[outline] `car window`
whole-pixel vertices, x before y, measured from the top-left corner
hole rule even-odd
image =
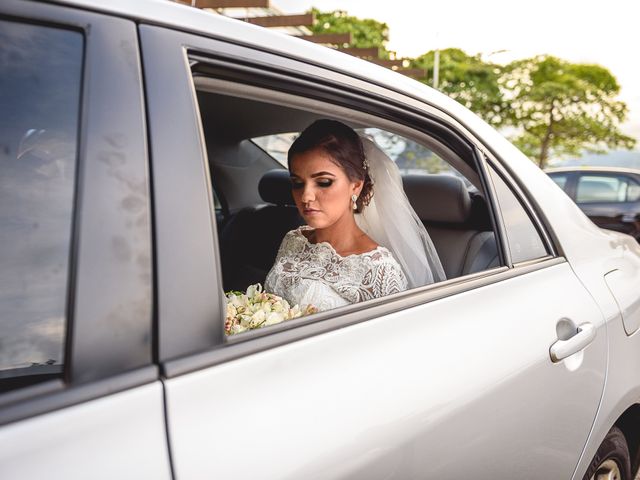
[[[466,160],[432,135],[414,129],[415,139],[375,124],[384,122],[372,116],[357,122],[351,118],[359,112],[345,111],[341,117],[329,103],[325,113],[294,106],[297,100],[289,100],[283,105],[274,100],[239,98],[221,93],[216,82],[211,87],[200,77],[195,81],[212,182],[220,201],[229,205],[229,218],[219,225],[218,234],[223,288],[228,298],[228,318],[242,317],[253,327],[281,323],[283,304],[267,294],[273,294],[267,275],[278,264],[277,256],[286,234],[304,225],[304,221],[293,200],[292,185],[288,170],[284,169],[289,148],[300,132],[317,120],[328,119],[348,123],[359,133],[368,135],[398,165],[404,190],[419,219],[429,233],[438,262],[438,279],[449,279],[500,266],[500,260],[485,195],[449,162],[460,162],[479,179],[471,149]],[[316,286],[326,292],[320,305],[309,302],[305,296],[287,298],[289,307],[299,306],[293,314],[309,314],[316,310],[304,310],[309,305],[323,311],[387,295],[372,294],[367,296],[322,278]],[[305,271],[311,278],[326,273],[324,266],[309,265]],[[340,280],[345,272],[339,273],[343,262],[338,260],[331,267],[330,278]],[[287,277],[294,267],[287,260],[278,279]],[[406,282],[400,290],[426,285]]]
[[[505,226],[508,243],[512,259],[514,263],[537,259],[548,255],[547,250],[539,233],[526,210],[511,189],[493,167],[489,166],[489,170],[496,193]]]
[[[66,326],[71,236],[83,49],[83,38],[80,33],[39,26],[0,20],[0,164],[0,361],[0,392],[62,375]]]
[[[576,202],[581,203],[614,202],[626,202],[629,183],[625,177],[609,175],[602,175],[584,174],[579,177],[576,189]]]
[[[385,152],[398,166],[402,174],[442,174],[455,175],[462,179],[469,185],[465,177],[452,166],[431,150],[418,142],[395,133],[378,128],[357,129],[361,133],[371,136]],[[259,146],[286,168],[287,164],[287,151],[300,132],[287,132],[253,138],[252,141]]]
[[[550,177],[558,186],[564,190],[565,189],[568,178],[569,178],[567,174],[559,174],[555,173],[550,175]]]
[[[297,136],[298,136],[299,132],[287,132],[285,133],[280,133],[253,138],[252,141],[280,163],[283,167],[287,168],[287,152]]]

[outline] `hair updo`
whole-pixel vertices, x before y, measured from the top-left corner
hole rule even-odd
[[[362,142],[358,134],[350,127],[338,121],[326,119],[321,119],[314,122],[303,131],[292,144],[288,152],[288,159],[289,169],[295,156],[316,149],[321,149],[329,156],[332,161],[343,169],[350,181],[363,181],[363,187],[356,202],[357,208],[355,212],[359,214],[370,201],[373,195],[373,183],[369,175]]]

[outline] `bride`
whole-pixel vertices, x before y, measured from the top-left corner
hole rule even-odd
[[[285,235],[274,264],[266,278],[265,290],[285,298],[290,304],[311,305],[321,311],[399,292],[445,279],[443,270],[432,243],[424,227],[410,205],[402,187],[400,174],[394,162],[369,138],[361,137],[352,129],[341,122],[327,119],[314,122],[294,141],[288,153],[293,196],[299,212],[307,224]]]

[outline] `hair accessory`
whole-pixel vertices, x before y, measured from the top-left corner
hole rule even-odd
[[[351,196],[352,204],[352,208],[353,210],[357,210],[357,204],[356,202],[358,197],[354,194]]]
[[[365,159],[363,161],[362,166],[365,171],[368,171],[369,167],[369,164],[365,156]]]

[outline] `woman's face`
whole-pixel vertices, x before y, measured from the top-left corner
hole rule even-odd
[[[362,188],[362,181],[352,182],[342,168],[332,160],[328,154],[319,148],[294,155],[290,167],[293,197],[300,213],[308,225],[316,229],[322,229],[332,226],[346,215],[352,216],[352,206],[351,195],[359,195]]]

